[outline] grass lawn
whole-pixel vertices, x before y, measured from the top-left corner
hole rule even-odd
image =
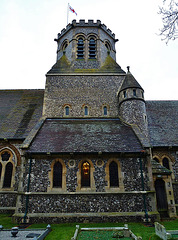
[[[53,239],[54,240],[71,240],[71,238],[74,234],[76,227],[76,225],[80,225],[80,227],[123,227],[125,223],[78,223],[67,223],[65,224],[51,224],[52,230],[52,231],[45,239],[45,240],[49,240]],[[154,227],[147,227],[145,226],[141,223],[128,223],[129,227],[133,232],[135,234],[138,236],[141,236],[143,240],[159,240],[160,238],[155,235],[155,231]],[[18,224],[12,224],[10,215],[4,214],[0,214],[0,225],[3,225],[5,229],[6,228],[10,228],[17,225]],[[167,230],[178,230],[178,219],[174,220],[161,222],[161,224],[165,226]],[[33,224],[28,228],[46,228],[47,224],[42,224],[38,223],[40,224]]]

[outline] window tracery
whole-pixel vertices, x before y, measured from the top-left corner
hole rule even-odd
[[[12,152],[8,149],[3,149],[0,153],[0,188],[4,188],[11,189],[13,184],[13,180],[15,172],[16,161],[14,156]]]

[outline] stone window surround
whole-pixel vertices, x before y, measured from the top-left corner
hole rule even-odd
[[[62,159],[58,158],[54,160],[53,159],[51,166],[51,171],[47,174],[49,174],[49,178],[50,186],[47,188],[47,192],[65,192],[66,190],[66,174],[67,170],[65,164]],[[53,174],[54,164],[59,161],[61,163],[62,167],[62,187],[53,187]]]
[[[112,46],[109,40],[104,40],[104,44],[108,51],[110,52],[112,50]]]
[[[112,159],[109,159],[106,165],[105,170],[105,175],[106,173],[105,179],[108,184],[105,188],[106,192],[124,191],[123,176],[121,169],[121,165],[118,159],[114,158],[110,158]],[[109,170],[109,166],[112,161],[116,162],[118,166],[118,173],[119,183],[119,187],[110,187],[110,181]]]
[[[77,178],[77,185],[76,192],[95,192],[96,190],[94,178],[94,174],[93,174],[95,170],[94,166],[91,160],[87,158],[86,158],[82,160],[81,160],[78,165]],[[84,162],[88,162],[90,165],[90,187],[87,187],[85,188],[81,186],[81,169]]]
[[[64,103],[63,108],[64,117],[70,117],[71,115],[71,110],[72,108],[70,104],[65,104]],[[66,113],[66,107],[69,107],[69,114],[67,116]]]
[[[102,116],[104,117],[108,117],[109,116],[109,112],[110,108],[108,104],[103,104],[101,108],[102,112]],[[107,115],[104,115],[104,107],[108,108],[107,109]]]
[[[96,55],[95,59],[97,59],[97,44],[98,36],[96,34],[92,33],[91,33],[86,36],[85,34],[81,33],[80,33],[76,35],[74,39],[76,40],[75,48],[76,58],[78,60],[90,60],[89,55],[89,44],[90,38],[94,38],[96,45]],[[84,51],[84,57],[83,59],[77,58],[78,41],[78,40],[80,38],[84,39],[83,40],[83,41],[84,47],[83,45]]]
[[[15,189],[13,188],[15,181],[15,168],[17,165],[17,159],[15,153],[12,151],[13,150],[7,147],[6,147],[0,150],[0,162],[2,165],[2,167],[0,179],[0,191],[12,191]],[[8,188],[3,187],[5,174],[5,171],[7,163],[11,162],[9,163],[11,163],[13,167],[11,181],[11,186]],[[7,160],[9,161],[2,161],[1,156],[1,155],[6,152],[8,152],[10,155],[9,159]]]
[[[70,40],[66,39],[62,42],[60,50],[61,49],[64,53],[65,51],[65,50],[68,46],[69,45],[69,41]]]

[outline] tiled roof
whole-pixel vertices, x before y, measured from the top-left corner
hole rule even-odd
[[[146,106],[148,118],[148,123],[150,138],[151,145],[154,147],[163,146],[178,146],[178,101],[146,101]]]
[[[131,127],[123,124],[120,120],[112,119],[51,119],[46,119],[30,146],[28,152],[44,153],[49,152],[53,153],[66,152],[139,152],[143,150],[143,149],[138,139],[134,133]],[[25,140],[28,142],[28,139]]]
[[[163,166],[154,160],[151,161],[152,165],[152,170],[153,174],[168,175],[170,175],[172,172],[168,169]]]
[[[132,74],[128,71],[126,75],[122,85],[120,91],[122,91],[128,88],[139,88],[143,90],[139,83],[137,81]]]
[[[44,90],[38,90],[0,90],[0,138],[15,139],[21,139],[25,138],[34,126],[42,114],[42,109]]]
[[[105,60],[105,61],[101,67],[99,69],[98,66],[98,60],[92,60],[92,62],[96,61],[96,65],[95,68],[90,69],[84,68],[82,67],[81,69],[77,68],[77,70],[74,65],[76,64],[71,64],[65,55],[63,55],[52,67],[48,72],[47,74],[68,73],[88,73],[92,74],[103,73],[114,73],[125,74],[125,73],[117,63],[112,57],[108,55]]]

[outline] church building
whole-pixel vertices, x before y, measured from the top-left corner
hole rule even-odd
[[[69,24],[58,34],[55,40],[57,44],[57,58],[56,62],[47,73],[45,89],[26,90],[0,90],[0,212],[11,212],[15,221],[21,222],[82,222],[91,221],[95,222],[146,221],[164,218],[176,218],[178,209],[178,101],[145,101],[144,96],[144,90],[132,74],[129,66],[125,72],[116,61],[116,54],[115,45],[117,41],[113,32],[98,20],[78,21],[74,20]]]

